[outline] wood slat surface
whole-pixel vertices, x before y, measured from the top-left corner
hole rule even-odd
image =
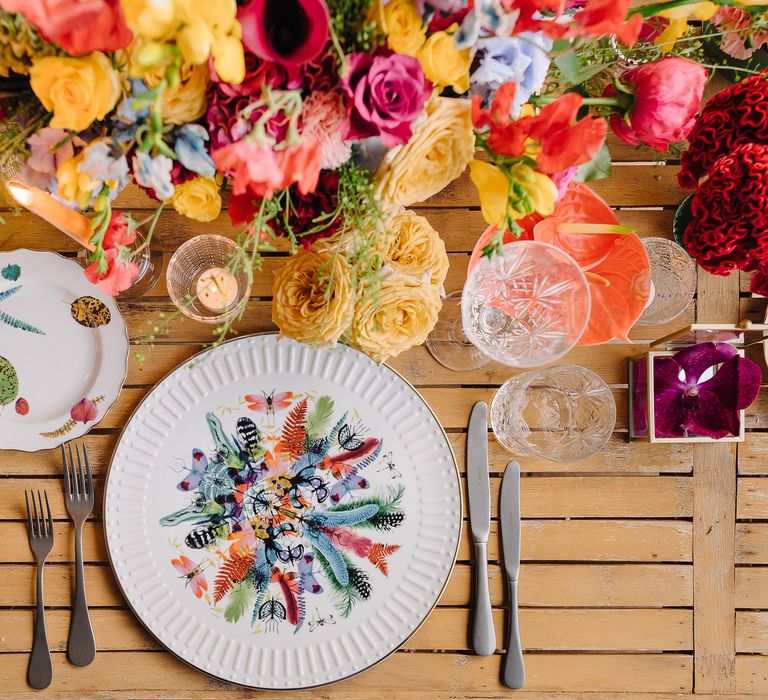
[[[765,390],[748,413],[748,441],[740,446],[653,445],[627,441],[627,359],[644,354],[648,342],[693,321],[723,321],[742,316],[761,321],[768,301],[738,296],[749,288],[746,277],[712,278],[702,273],[696,300],[682,316],[665,326],[632,329],[632,343],[576,348],[561,361],[589,367],[611,385],[617,405],[616,431],[603,450],[580,462],[563,464],[532,457],[522,459],[522,565],[520,575],[521,627],[528,681],[515,698],[586,700],[679,698],[694,693],[703,698],[768,697],[768,401]],[[0,674],[2,698],[40,697],[25,684],[34,595],[34,567],[24,536],[24,487],[46,487],[56,516],[56,543],[46,573],[49,636],[54,652],[54,683],[45,693],[48,697],[156,698],[267,697],[210,679],[164,652],[127,609],[109,564],[102,528],[100,502],[85,529],[86,580],[99,651],[94,665],[81,669],[70,666],[64,654],[72,586],[73,532],[62,504],[60,464],[55,450],[41,453],[0,452]],[[500,476],[511,457],[489,433],[493,519],[489,541],[489,580],[497,637],[497,654],[484,658],[470,654],[467,634],[472,602],[472,546],[465,521],[456,566],[434,612],[402,650],[369,671],[340,684],[287,697],[318,698],[511,698],[499,679],[506,599],[496,518]],[[137,344],[157,325],[158,314],[173,312],[162,277],[144,299],[122,306],[133,343],[124,392],[105,418],[87,438],[99,493],[119,431],[148,390],[170,370],[199,352],[210,338],[210,328],[176,316],[160,331],[153,348]],[[677,188],[677,164],[653,164],[657,156],[610,138],[615,162],[612,177],[593,186],[617,211],[618,220],[643,235],[670,236],[675,205],[688,193]],[[471,372],[456,373],[437,364],[423,346],[394,359],[390,365],[418,388],[446,429],[463,475],[465,468],[467,418],[475,401],[488,400],[515,371],[495,363]],[[484,226],[476,194],[466,175],[417,209],[440,233],[451,257],[446,291],[461,290],[469,255]],[[0,251],[22,247],[55,250],[72,257],[78,250],[71,241],[29,213],[9,213],[0,229]],[[160,219],[153,247],[156,263],[163,272],[173,251],[191,236],[206,232],[236,237],[225,210],[215,221],[201,225],[166,210]],[[283,263],[286,247],[277,245],[256,276],[240,333],[272,331],[270,302],[273,273]],[[152,202],[141,191],[129,187],[116,203],[144,217]],[[760,347],[747,354],[762,363]]]

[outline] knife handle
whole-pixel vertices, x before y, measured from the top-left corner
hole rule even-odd
[[[508,584],[509,592],[509,608],[507,628],[507,637],[506,652],[503,663],[502,674],[504,684],[508,687],[514,689],[521,689],[525,683],[525,670],[519,631],[518,610],[518,582],[509,580]]]
[[[496,640],[492,614],[488,581],[487,558],[487,544],[475,542],[474,546],[475,558],[475,593],[474,597],[475,603],[472,632],[472,645],[476,653],[481,656],[488,656],[494,653],[496,646]]]

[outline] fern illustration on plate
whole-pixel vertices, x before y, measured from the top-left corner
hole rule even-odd
[[[45,335],[44,331],[30,324],[23,321],[0,309],[0,323],[4,324],[13,328],[35,334]],[[0,302],[1,302],[11,297],[22,289],[23,285],[20,284],[0,292]]]
[[[391,558],[396,555],[401,545],[384,541],[406,519],[402,506],[404,487],[398,484],[372,490],[365,471],[380,458],[384,441],[368,435],[362,423],[349,420],[349,411],[337,415],[332,397],[282,392],[292,400],[274,408],[277,415],[285,414],[281,425],[264,421],[260,428],[249,415],[238,417],[233,425],[225,427],[215,413],[206,413],[206,422],[216,448],[207,455],[198,448],[193,449],[191,465],[176,488],[193,496],[191,504],[160,519],[161,526],[191,528],[183,541],[191,549],[210,553],[207,575],[213,575],[213,591],[202,596],[226,621],[234,623],[244,618],[257,629],[276,633],[285,625],[297,634],[307,623],[308,597],[328,601],[342,617],[349,616],[355,606],[371,598],[377,577],[389,576]],[[255,414],[260,412],[258,402],[243,401]]]

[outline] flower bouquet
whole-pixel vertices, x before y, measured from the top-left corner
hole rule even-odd
[[[0,0],[0,74],[28,76],[21,95],[3,107],[7,120],[0,152],[4,169],[75,209],[91,210],[88,277],[112,295],[130,286],[137,273],[131,250],[134,225],[127,213],[112,208],[116,197],[131,182],[159,202],[153,224],[165,206],[199,222],[216,221],[225,202],[238,246],[227,267],[257,274],[263,250],[286,250],[292,254],[274,277],[273,319],[283,334],[311,343],[347,342],[380,362],[424,341],[437,319],[448,262],[444,244],[428,219],[406,208],[437,194],[469,168],[485,220],[495,229],[482,252],[491,256],[505,237],[519,237],[526,229],[526,219],[550,217],[572,181],[604,176],[611,162],[604,142],[609,127],[624,141],[665,152],[689,135],[709,70],[702,64],[702,41],[688,23],[720,4],[673,1],[632,9],[629,0],[474,0],[263,0],[207,2],[195,0]],[[721,31],[743,37],[763,21],[762,7],[750,2],[745,18]],[[223,338],[232,320],[218,330]]]

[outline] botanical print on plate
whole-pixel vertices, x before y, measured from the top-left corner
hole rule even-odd
[[[40,335],[45,335],[44,331],[12,315],[7,311],[0,308],[0,325],[5,325],[18,330]],[[8,264],[0,270],[0,274],[4,280],[11,282],[16,282],[19,278],[21,274],[21,269],[19,265],[15,264]],[[0,303],[10,299],[23,288],[23,284],[16,284],[6,289],[0,290]]]
[[[177,552],[170,563],[194,596],[205,600],[230,623],[246,619],[256,632],[311,631],[337,622],[333,615],[344,617],[369,598],[378,578],[389,575],[389,561],[401,546],[388,541],[390,532],[401,525],[406,517],[401,506],[404,490],[391,452],[383,454],[383,440],[371,435],[354,410],[337,410],[332,397],[273,390],[244,395],[237,407],[223,406],[205,416],[215,449],[207,454],[197,447],[192,450],[192,460],[177,488],[193,497],[189,505],[161,518],[160,524],[167,527],[185,526],[179,537],[170,538]],[[378,472],[387,485],[371,489],[369,478]]]

